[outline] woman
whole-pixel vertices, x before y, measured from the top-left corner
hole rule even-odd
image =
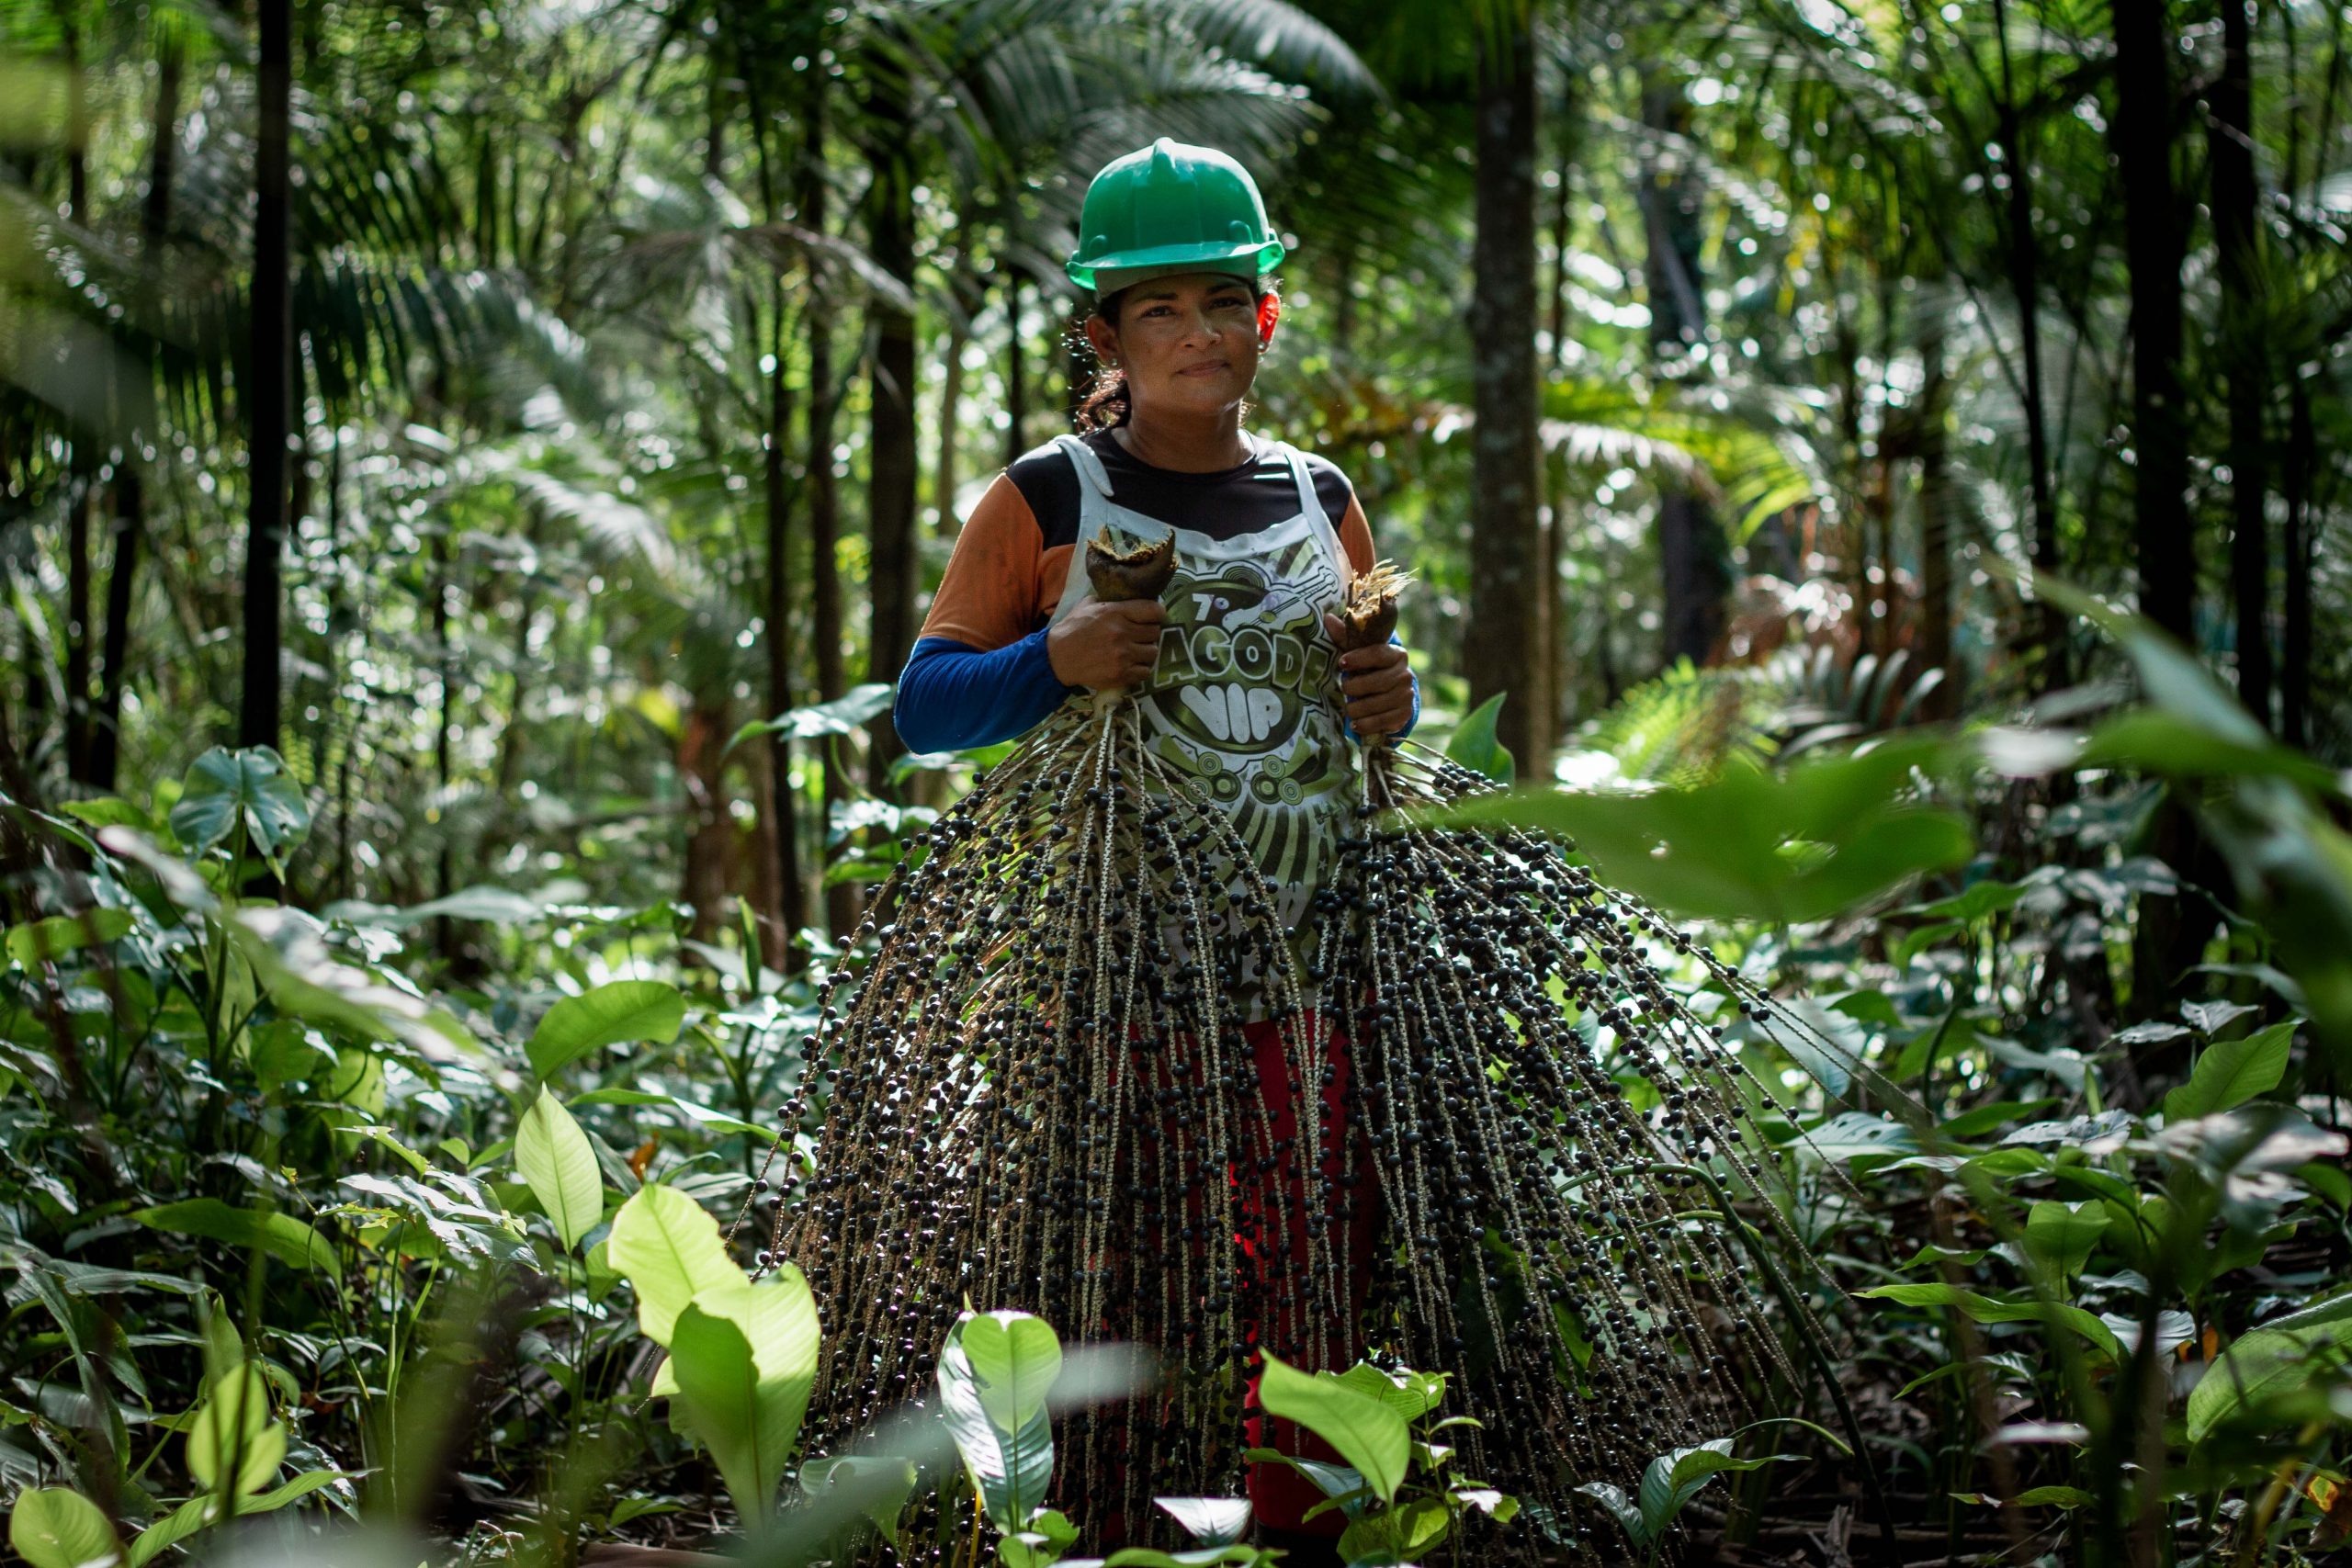
[[[1064,436],[1021,457],[989,488],[967,522],[899,689],[897,731],[914,750],[966,749],[1022,735],[1080,694],[1134,691],[1151,751],[1230,813],[1290,928],[1300,927],[1355,806],[1357,737],[1402,736],[1418,717],[1418,689],[1400,644],[1340,653],[1334,606],[1376,559],[1363,509],[1336,467],[1243,430],[1250,387],[1276,333],[1281,307],[1268,271],[1283,254],[1250,175],[1225,153],[1164,140],[1105,166],[1089,187],[1069,276],[1095,297],[1084,331],[1102,367],[1080,415],[1083,436]],[[1176,576],[1159,599],[1104,604],[1071,567],[1092,538],[1156,540],[1174,532]],[[1258,1466],[1250,1488],[1264,1525],[1295,1529],[1317,1495],[1287,1469]],[[1248,1032],[1277,1138],[1298,1132],[1273,1025],[1258,1022]],[[1306,1197],[1295,1181],[1253,1195],[1283,1256],[1306,1252]],[[1353,1300],[1362,1303],[1377,1227],[1370,1200],[1338,1215]],[[1349,1077],[1338,1042],[1325,1094],[1328,1125],[1341,1127]],[[1321,1152],[1327,1173],[1340,1182],[1365,1156],[1340,1134]],[[1360,1349],[1352,1320],[1323,1337],[1342,1366]],[[1335,1534],[1341,1517],[1327,1512],[1309,1530]]]

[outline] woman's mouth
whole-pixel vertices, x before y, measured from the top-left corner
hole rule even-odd
[[[1227,362],[1218,361],[1187,367],[1176,373],[1181,377],[1191,378],[1201,378],[1224,372],[1229,367]]]

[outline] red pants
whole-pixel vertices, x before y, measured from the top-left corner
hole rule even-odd
[[[1380,1230],[1380,1198],[1368,1129],[1361,1114],[1351,1117],[1344,1104],[1352,1069],[1347,1042],[1334,1031],[1326,1040],[1326,1058],[1334,1068],[1333,1082],[1322,1090],[1329,1131],[1321,1135],[1320,1166],[1330,1180],[1334,1212],[1324,1219],[1324,1238],[1336,1266],[1342,1270],[1344,1314],[1322,1325],[1331,1366],[1301,1368],[1305,1371],[1342,1371],[1363,1352],[1358,1317],[1367,1296]],[[1245,1211],[1261,1217],[1253,1252],[1265,1247],[1277,1222],[1287,1231],[1294,1270],[1306,1268],[1313,1199],[1301,1177],[1306,1162],[1294,1156],[1267,1177],[1236,1171]],[[1281,1464],[1261,1463],[1250,1466],[1248,1494],[1259,1521],[1276,1528],[1337,1537],[1347,1521],[1334,1509],[1307,1523],[1302,1517],[1325,1495],[1300,1472]],[[1298,1135],[1297,1108],[1291,1100],[1279,1026],[1270,1021],[1245,1025],[1275,1141]],[[1293,1422],[1257,1414],[1258,1378],[1248,1385],[1246,1430],[1250,1445],[1337,1463],[1340,1456],[1328,1445]],[[1306,1335],[1286,1331],[1280,1338],[1304,1344]],[[1261,1325],[1252,1325],[1252,1339],[1265,1338]],[[1308,1137],[1321,1130],[1311,1122]]]
[[[1344,1102],[1351,1077],[1347,1043],[1334,1032],[1323,1047],[1334,1080],[1322,1089],[1329,1124],[1310,1113],[1306,1136],[1319,1138],[1321,1167],[1332,1184],[1321,1237],[1338,1279],[1343,1311],[1332,1315],[1325,1281],[1308,1278],[1314,1197],[1303,1175],[1306,1161],[1296,1146],[1277,1156],[1273,1171],[1257,1170],[1259,1137],[1249,1136],[1226,1174],[1240,1214],[1240,1231],[1234,1238],[1261,1286],[1281,1284],[1288,1299],[1278,1322],[1245,1321],[1239,1328],[1253,1359],[1261,1346],[1294,1347],[1283,1359],[1303,1363],[1315,1322],[1299,1320],[1301,1304],[1315,1303],[1330,1367],[1302,1366],[1302,1371],[1345,1370],[1363,1351],[1358,1317],[1368,1293],[1381,1224],[1381,1206],[1368,1130],[1360,1115],[1351,1120]],[[1258,1520],[1279,1529],[1337,1536],[1346,1521],[1335,1509],[1309,1523],[1302,1516],[1325,1495],[1309,1480],[1285,1465],[1263,1463],[1248,1466],[1248,1495]],[[1300,1135],[1280,1025],[1271,1021],[1244,1025],[1266,1113],[1263,1145],[1270,1147]],[[1247,1385],[1244,1433],[1249,1445],[1337,1463],[1337,1452],[1293,1423],[1258,1414],[1256,1376]],[[1096,1545],[1107,1551],[1165,1532],[1165,1519],[1119,1518],[1114,1514],[1088,1522]],[[1213,1255],[1204,1204],[1194,1201],[1180,1211],[1195,1238],[1188,1245],[1195,1262],[1205,1269]],[[1153,1093],[1169,1086],[1163,1071],[1146,1067],[1138,1074]],[[1134,1333],[1133,1325],[1102,1323],[1096,1331],[1107,1338]],[[1146,1248],[1167,1249],[1177,1238],[1137,1236]],[[1112,1474],[1124,1474],[1125,1461],[1114,1460]],[[1138,1040],[1130,1049],[1150,1050]]]

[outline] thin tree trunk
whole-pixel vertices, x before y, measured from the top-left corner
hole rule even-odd
[[[793,648],[791,637],[790,514],[786,448],[791,426],[792,402],[786,376],[784,291],[779,282],[773,293],[775,363],[770,380],[769,428],[764,455],[766,516],[765,637],[769,715],[774,717],[794,707]],[[766,809],[775,813],[773,845],[779,897],[773,912],[782,927],[783,944],[773,967],[790,973],[796,964],[794,940],[808,920],[799,859],[797,799],[792,785],[791,742],[781,734],[769,737],[767,772],[770,784]]]
[[[794,409],[787,371],[789,340],[786,287],[778,275],[770,289],[770,363],[768,423],[763,444],[764,523],[764,623],[768,716],[780,716],[794,707],[795,686],[791,615],[790,491],[786,454]],[[755,842],[762,917],[769,931],[768,964],[781,973],[797,973],[799,965],[798,936],[809,916],[800,861],[798,795],[793,785],[791,743],[786,736],[770,735],[763,760],[752,763],[759,833]],[[781,217],[771,140],[773,129],[760,62],[747,57],[741,62],[753,128],[752,141],[764,217],[772,224]]]
[[[143,488],[135,451],[126,451],[117,471],[113,488],[112,545],[100,675],[101,694],[89,737],[87,781],[101,795],[116,790],[119,765],[121,713],[140,542],[143,525]]]
[[[91,514],[97,502],[98,486],[92,435],[78,432],[73,444],[66,518],[67,585],[65,613],[62,626],[66,755],[68,777],[78,783],[89,782],[92,591]]]
[[[2039,241],[2033,224],[2033,165],[2030,152],[2024,144],[2008,40],[2006,0],[1993,0],[1994,25],[2000,49],[2001,84],[1999,128],[2008,180],[2007,255],[2008,280],[2019,326],[2030,493],[2034,522],[2030,553],[2036,571],[2056,577],[2061,571],[2039,324]],[[2067,618],[2053,601],[2040,599],[2040,637],[2043,664],[2040,682],[2042,690],[2062,688],[2068,681]]]
[[[876,298],[872,307],[876,332],[871,376],[868,509],[871,604],[868,679],[894,682],[912,645],[918,569],[917,540],[916,322],[911,312]],[[914,279],[913,173],[906,137],[911,128],[904,86],[894,85],[874,107],[891,142],[876,163],[868,219],[870,250],[876,265],[911,290]],[[889,763],[903,750],[886,711],[869,723],[869,785],[878,793],[888,789]]]
[[[1646,290],[1651,316],[1649,337],[1654,356],[1673,357],[1704,340],[1706,323],[1700,272],[1700,187],[1679,150],[1657,153],[1637,186],[1646,240]],[[1666,663],[1687,659],[1697,664],[1711,657],[1723,630],[1730,578],[1720,528],[1709,502],[1690,491],[1676,487],[1661,491],[1658,525],[1663,600],[1663,651]],[[1643,95],[1644,122],[1663,134],[1687,134],[1689,107],[1679,85],[1659,82],[1645,85]]]
[[[1922,670],[1940,672],[1941,682],[1924,700],[1920,717],[1945,719],[1957,713],[1962,676],[1952,659],[1951,491],[1947,432],[1949,395],[1943,315],[1931,304],[1917,312],[1923,326],[1919,349],[1923,365],[1923,389],[1917,410],[1918,501],[1921,558],[1919,654]]]
[[[63,671],[65,742],[68,778],[86,783],[88,773],[92,570],[90,543],[90,513],[96,502],[97,440],[93,431],[78,428],[73,434],[68,473],[67,553],[67,598],[60,632]],[[92,224],[87,185],[87,147],[89,135],[86,88],[74,10],[62,2],[57,8],[62,35],[67,105],[66,164],[72,221],[85,227]]]
[[[820,701],[832,701],[844,694],[843,617],[838,559],[838,490],[833,468],[834,422],[838,400],[833,365],[833,344],[827,312],[813,310],[806,315],[809,339],[807,488],[810,542],[812,638]],[[805,115],[807,143],[796,201],[803,225],[818,234],[825,231],[826,215],[824,87],[813,81]],[[848,784],[837,737],[821,739],[823,814],[817,826],[818,866],[830,863],[829,838],[834,811],[847,799]],[[825,887],[828,930],[835,940],[845,939],[855,928],[858,908],[857,888],[843,882]],[[822,298],[823,288],[812,282],[812,295]]]
[[[1006,402],[1008,423],[1004,461],[1008,467],[1028,450],[1025,438],[1026,409],[1025,361],[1026,346],[1023,327],[1022,276],[1018,270],[1009,265],[1005,267],[1005,307],[1008,327],[1005,369]]]
[[[2132,447],[2135,457],[2135,538],[2142,614],[2185,643],[2194,638],[2195,545],[2186,502],[2188,447],[2181,384],[2183,215],[2176,209],[2171,157],[2175,131],[2169,61],[2174,51],[2163,4],[2116,4],[2112,8],[2117,101],[2111,139],[2121,175],[2133,348]]]
[[[955,282],[957,308],[951,320],[943,359],[943,378],[934,469],[935,534],[951,539],[956,532],[956,499],[959,477],[957,469],[958,428],[965,372],[962,358],[970,339],[970,312],[977,308],[978,298],[960,271]]]
[[[432,552],[432,629],[438,667],[439,707],[435,728],[435,750],[436,791],[444,806],[435,826],[438,837],[434,897],[446,899],[453,891],[453,821],[449,808],[454,770],[456,661],[451,645],[449,603],[452,588],[450,539],[446,527],[435,532]],[[445,963],[454,956],[454,923],[445,913],[435,918],[435,947]]]
[[[1475,418],[1469,616],[1464,637],[1464,661],[1474,705],[1508,691],[1497,734],[1530,774],[1546,773],[1549,706],[1539,511],[1538,401],[1534,344],[1536,323],[1534,48],[1529,17],[1513,3],[1480,26],[1476,136],[1476,234],[1470,319]]]
[[[120,727],[139,554],[145,525],[144,486],[138,433],[134,433],[120,458],[115,480],[113,534],[99,697],[91,739],[89,778],[95,788],[108,793],[116,788],[120,752]],[[169,231],[184,56],[175,31],[165,28],[157,47],[158,82],[151,134],[149,181],[141,209],[141,288],[151,305],[159,288],[164,240]]]
[[[2233,504],[2232,582],[2236,625],[2236,663],[2240,700],[2267,729],[2271,726],[2272,669],[2267,613],[2269,573],[2267,502],[2269,461],[2264,418],[2269,394],[2268,363],[2263,335],[2263,276],[2256,217],[2257,188],[2252,142],[2253,111],[2249,28],[2245,0],[2222,0],[2222,70],[2210,91],[2209,164],[2212,218],[2217,243],[2223,361],[2228,370],[2229,462]]]
[[[288,530],[287,458],[291,350],[288,187],[290,70],[290,0],[256,0],[259,17],[259,62],[254,274],[249,298],[250,333],[243,401],[247,429],[249,502],[244,580],[243,673],[239,736],[242,746],[277,746],[280,730],[281,560]]]
[[[2287,505],[2283,546],[2285,590],[2280,682],[2281,732],[2286,741],[2299,747],[2310,744],[2311,667],[2312,646],[2312,604],[2310,581],[2315,566],[2313,512],[2311,494],[2316,453],[2312,411],[2307,383],[2298,377],[2290,378],[2288,440],[2282,486]]]

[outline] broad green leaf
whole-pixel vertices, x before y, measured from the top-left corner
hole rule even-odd
[[[576,1247],[583,1235],[602,1221],[605,1189],[593,1147],[576,1122],[543,1084],[537,1099],[518,1123],[514,1142],[515,1164],[568,1250]]]
[[[1424,1495],[1348,1524],[1338,1543],[1341,1556],[1351,1563],[1367,1561],[1409,1563],[1444,1543],[1451,1531],[1452,1515],[1444,1499]]]
[[[2109,1214],[2102,1205],[2089,1202],[2072,1205],[2053,1199],[2035,1201],[2029,1212],[2023,1242],[2028,1252],[2044,1260],[2062,1279],[2069,1279],[2080,1271],[2109,1223]]]
[[[501,925],[523,924],[545,917],[546,906],[528,895],[495,886],[477,885],[417,905],[395,907],[354,900],[336,901],[322,910],[326,918],[357,925],[393,930],[410,929],[440,917]]]
[[[286,1451],[286,1429],[272,1419],[266,1384],[261,1370],[248,1361],[214,1382],[187,1429],[185,1458],[190,1475],[207,1491],[221,1491],[232,1464],[235,1475],[227,1489],[240,1496],[262,1491],[274,1478]]]
[[[1050,1419],[1043,1403],[1060,1367],[1061,1350],[1048,1325],[1030,1314],[1002,1312],[985,1314],[966,1314],[949,1333],[939,1359],[937,1376],[946,1423],[990,1519],[1006,1533],[1019,1529],[1044,1503],[1051,1481],[1054,1455]],[[1035,1329],[1012,1330],[1023,1323],[1037,1325]]]
[[[271,748],[258,747],[233,750],[215,747],[198,758],[184,776],[181,797],[169,813],[169,826],[183,844],[201,851],[222,843],[242,822],[265,857],[276,862],[300,841],[310,827],[311,815],[300,786],[288,772],[282,758]]]
[[[2077,1487],[2052,1484],[2032,1487],[2019,1493],[2010,1500],[2010,1506],[2019,1507],[2051,1506],[2065,1510],[2071,1510],[2089,1506],[2093,1500],[2091,1494]]]
[[[75,1492],[62,1488],[44,1488],[20,1493],[9,1520],[9,1544],[31,1568],[100,1568],[121,1560],[121,1551],[111,1524],[97,1506]]]
[[[221,1517],[219,1495],[209,1493],[195,1496],[143,1529],[131,1544],[127,1568],[141,1568],[155,1556],[217,1521]],[[242,1517],[277,1511],[339,1480],[354,1478],[345,1472],[313,1470],[272,1490],[236,1499],[235,1512]]]
[[[272,1490],[242,1499],[237,1510],[241,1516],[276,1511],[339,1481],[357,1479],[356,1473],[329,1470],[307,1472]]]
[[[1208,1497],[1155,1497],[1156,1506],[1171,1516],[1194,1540],[1204,1546],[1223,1546],[1238,1540],[1250,1529],[1252,1506],[1246,1498]]]
[[[842,696],[827,703],[797,708],[770,719],[750,722],[739,728],[727,743],[729,752],[748,739],[776,734],[787,739],[808,739],[852,733],[889,709],[895,696],[895,687],[889,683],[872,682],[859,685]]]
[[[91,945],[115,941],[133,928],[133,918],[126,909],[97,907],[79,915],[59,915],[9,928],[5,940],[6,953],[14,962],[30,968],[44,961]]]
[[[1941,765],[1939,742],[1891,741],[1860,755],[1802,762],[1779,774],[1737,762],[1706,784],[1640,794],[1531,790],[1464,801],[1438,816],[1445,824],[1527,827],[1570,837],[1608,882],[1670,912],[1701,918],[1793,922],[1826,918],[1917,874],[1958,865],[1972,852],[1968,825],[1959,814],[1911,800],[1914,770]]]
[[[1886,1299],[1915,1306],[1957,1307],[1974,1321],[1990,1323],[2033,1322],[2069,1328],[2089,1339],[2110,1358],[2120,1359],[2123,1351],[2111,1328],[2094,1314],[2066,1303],[2032,1301],[2007,1302],[1945,1283],[1890,1284],[1857,1292],[1860,1297]]]
[[[1269,1414],[1298,1423],[1333,1447],[1385,1504],[1391,1503],[1407,1474],[1410,1458],[1410,1434],[1407,1421],[1386,1404],[1346,1384],[1336,1374],[1306,1374],[1266,1355],[1259,1386],[1260,1404]]]
[[[1269,1448],[1250,1448],[1242,1454],[1247,1462],[1281,1464],[1300,1473],[1323,1493],[1326,1500],[1310,1508],[1306,1517],[1311,1519],[1336,1507],[1351,1518],[1363,1517],[1374,1498],[1362,1473],[1351,1467],[1288,1454]]]
[[[1767,1455],[1749,1459],[1736,1458],[1731,1453],[1732,1438],[1724,1438],[1660,1455],[1645,1468],[1639,1485],[1639,1509],[1648,1536],[1655,1540],[1669,1529],[1687,1503],[1718,1473],[1753,1471],[1770,1463],[1798,1457],[1792,1455]]]
[[[1625,1531],[1630,1544],[1637,1550],[1646,1548],[1651,1539],[1651,1534],[1641,1511],[1619,1486],[1606,1483],[1586,1483],[1575,1488],[1577,1493],[1593,1497],[1603,1506]]]
[[[1033,1315],[1011,1311],[977,1314],[959,1325],[959,1341],[976,1379],[982,1406],[1002,1431],[1017,1430],[1042,1408],[1061,1369],[1062,1354],[1058,1339],[1049,1324]]]
[[[1077,1540],[1079,1531],[1059,1510],[1041,1509],[1031,1517],[1024,1529],[1003,1537],[999,1543],[1000,1562],[1007,1568],[1051,1568]]]
[[[1435,1408],[1443,1397],[1446,1375],[1409,1371],[1391,1375],[1368,1362],[1359,1362],[1338,1375],[1339,1382],[1381,1401],[1408,1423],[1417,1421]]]
[[[2187,1433],[2191,1444],[2199,1442],[2218,1426],[2245,1410],[2258,1409],[2275,1399],[2299,1392],[2317,1378],[2339,1375],[2332,1371],[2352,1348],[2352,1293],[2274,1319],[2243,1335],[2220,1355],[2190,1392],[2187,1406]]]
[[[797,1435],[815,1379],[821,1342],[819,1316],[809,1286],[799,1269],[787,1262],[770,1278],[756,1283],[741,1279],[698,1292],[692,1304],[707,1315],[725,1317],[743,1332],[759,1374],[762,1402],[783,1425],[788,1437]]]
[[[2207,1046],[2197,1061],[2188,1081],[2165,1094],[2163,1107],[2167,1123],[2177,1123],[2229,1110],[2278,1086],[2289,1063],[2293,1034],[2301,1021],[2289,1019],[2238,1040],[2215,1043]]]
[[[1933,919],[1968,922],[2012,908],[2028,890],[2024,884],[1984,880],[1970,885],[1960,895],[1928,903],[1911,907],[1899,912]]]
[[[611,1044],[642,1040],[663,1044],[674,1042],[684,1021],[684,999],[675,987],[662,981],[630,980],[607,983],[582,995],[560,999],[544,1015],[526,1048],[533,1070],[544,1080],[580,1056]]]
[[[1483,775],[1498,785],[1510,786],[1515,779],[1515,759],[1510,750],[1499,742],[1498,732],[1498,715],[1509,694],[1498,693],[1466,716],[1456,728],[1445,749],[1447,759]]]
[[[606,1252],[611,1267],[628,1280],[638,1297],[640,1329],[648,1337],[667,1348],[677,1316],[699,1292],[714,1287],[744,1282],[744,1273],[729,1256],[714,1219],[692,1198],[672,1187],[658,1185],[644,1188],[627,1201],[614,1218]]]
[[[709,1450],[741,1517],[755,1532],[764,1529],[774,1517],[777,1489],[788,1468],[788,1459],[798,1423],[777,1400],[763,1398],[762,1381],[748,1337],[735,1323],[689,1303],[673,1325],[672,1362],[684,1424]]]
[[[340,1280],[340,1262],[328,1241],[306,1223],[287,1213],[238,1209],[216,1199],[193,1199],[134,1212],[131,1217],[153,1229],[224,1242],[238,1247],[258,1248],[297,1269],[316,1268]]]
[[[220,1498],[209,1493],[190,1498],[160,1519],[147,1526],[132,1541],[128,1557],[128,1568],[139,1568],[162,1552],[204,1529],[220,1517]]]

